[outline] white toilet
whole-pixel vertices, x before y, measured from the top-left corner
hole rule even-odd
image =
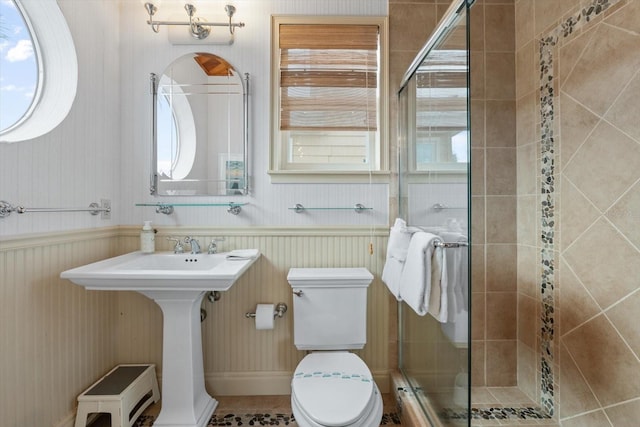
[[[303,358],[296,368],[292,382],[291,406],[294,417],[300,427],[379,427],[382,417],[383,406],[381,395],[366,364],[356,355],[346,350],[362,349],[366,342],[366,323],[367,289],[374,276],[365,268],[291,268],[287,277],[293,290],[294,342],[298,349],[314,351]]]

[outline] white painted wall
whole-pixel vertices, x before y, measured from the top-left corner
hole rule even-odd
[[[233,20],[244,22],[246,26],[237,30],[234,45],[170,45],[166,26],[156,35],[145,23],[146,13],[138,0],[131,0],[122,2],[121,33],[122,159],[120,169],[123,190],[119,208],[122,224],[135,225],[150,218],[157,225],[205,225],[244,226],[388,225],[388,184],[352,184],[272,184],[267,173],[269,152],[270,60],[270,15],[275,14],[359,15],[387,15],[387,0],[271,0],[238,0],[230,2],[238,8]],[[171,198],[157,198],[149,195],[151,119],[151,101],[148,78],[150,72],[159,73],[176,57],[192,51],[203,51],[213,53],[226,59],[242,73],[251,73],[251,137],[250,172],[251,196],[231,199],[227,197]],[[239,216],[229,215],[223,207],[177,207],[172,217],[156,213],[153,207],[136,207],[135,203],[153,203],[164,200],[187,202],[228,202],[232,200],[249,203]],[[297,214],[286,208],[293,207],[297,202],[309,207],[348,207],[360,202],[374,211],[357,214],[352,211],[309,211],[304,214]],[[224,22],[224,2],[199,2],[198,15]],[[166,19],[171,16],[181,17],[184,13],[177,2],[164,1],[158,15],[158,19]]]
[[[388,225],[388,184],[271,184],[268,173],[269,133],[270,15],[275,14],[359,15],[387,15],[387,0],[272,0],[230,0],[238,8],[234,20],[244,22],[247,26],[237,30],[236,42],[230,46],[170,45],[166,27],[156,34],[145,24],[147,16],[139,0],[59,0],[59,5],[67,20],[76,44],[79,67],[78,95],[69,115],[63,123],[51,133],[31,141],[0,145],[0,199],[28,207],[84,207],[103,198],[110,199],[113,207],[112,220],[103,220],[85,213],[45,213],[15,214],[0,220],[0,237],[120,225],[137,225],[150,218],[155,225],[222,226],[257,226]],[[225,208],[178,208],[172,216],[157,214],[151,207],[136,207],[135,203],[164,201],[149,195],[151,131],[151,96],[149,90],[149,72],[159,73],[176,57],[195,50],[212,52],[225,58],[239,70],[251,74],[251,196],[232,199],[249,203],[238,217],[228,214]],[[303,215],[288,210],[297,203],[310,207],[348,207],[361,203],[374,209],[358,215],[352,211],[309,211]],[[223,1],[213,4],[201,3],[198,12],[212,20],[224,20]],[[165,0],[157,18],[164,19],[175,13],[183,14],[177,1]],[[170,199],[179,202],[230,202],[228,197]]]
[[[0,144],[0,200],[27,207],[86,207],[92,202],[107,198],[118,204],[120,197],[120,176],[119,172],[120,152],[120,61],[118,24],[119,10],[117,2],[100,0],[59,0],[58,4],[66,19],[74,39],[78,61],[78,87],[75,101],[67,118],[52,132],[36,139],[12,144]],[[87,213],[35,213],[19,215],[15,213],[4,219],[0,218],[0,240],[7,236],[54,231],[109,226],[119,223],[121,209],[117,209],[111,220],[102,220]]]

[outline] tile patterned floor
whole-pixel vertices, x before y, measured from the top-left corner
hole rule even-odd
[[[291,412],[290,396],[285,396],[225,396],[217,397],[219,404],[207,426],[209,427],[226,426],[230,427],[237,426],[265,426],[272,425],[298,427]],[[401,425],[399,417],[395,410],[395,399],[390,395],[383,395],[384,411],[381,425]],[[141,417],[137,420],[133,427],[151,427],[160,410],[160,405],[156,404],[150,406]],[[94,422],[90,427],[106,427],[110,424],[107,416],[103,416]]]
[[[473,404],[471,427],[520,426],[557,427],[556,423],[542,412],[538,406],[516,387],[497,387],[485,388],[472,388]],[[225,396],[217,397],[219,404],[207,427],[230,426],[260,426],[273,425],[297,427],[290,406],[290,396]],[[396,411],[396,403],[393,396],[384,394],[383,398],[384,404],[384,413],[381,425],[401,425],[400,419]],[[150,427],[159,413],[160,405],[156,404],[149,407],[137,421],[134,427]],[[91,427],[109,427],[109,420],[101,416]],[[451,420],[459,419],[460,414],[446,412],[445,417]]]

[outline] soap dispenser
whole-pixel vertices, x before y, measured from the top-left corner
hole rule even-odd
[[[153,253],[155,250],[155,233],[151,226],[151,221],[144,221],[144,224],[140,234],[140,244],[141,252],[146,253]]]

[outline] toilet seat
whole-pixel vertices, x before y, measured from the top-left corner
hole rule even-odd
[[[378,425],[382,415],[381,397],[368,368],[362,360],[354,354],[346,352],[322,352],[308,354],[297,366],[292,382],[292,405],[294,409],[294,415],[301,426],[304,418],[309,426],[324,426],[328,427],[347,426],[367,426]]]

